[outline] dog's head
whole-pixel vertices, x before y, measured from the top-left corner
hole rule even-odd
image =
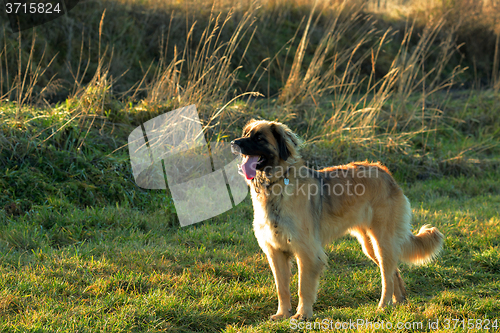
[[[256,175],[256,171],[263,171],[272,169],[278,166],[283,166],[293,164],[300,158],[298,148],[301,143],[300,139],[285,125],[281,123],[272,121],[261,121],[251,120],[244,128],[242,137],[231,142],[232,151],[236,154],[241,154],[243,158],[243,162],[241,166],[242,171],[248,180],[253,179]]]

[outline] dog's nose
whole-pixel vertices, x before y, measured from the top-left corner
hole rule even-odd
[[[239,140],[234,140],[232,141],[231,142],[231,150],[233,154],[239,154],[241,151],[241,149],[239,145]]]

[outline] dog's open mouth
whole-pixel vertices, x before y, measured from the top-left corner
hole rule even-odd
[[[242,158],[243,158],[242,163],[240,166],[241,170],[243,174],[246,178],[248,180],[255,178],[256,173],[258,166],[262,164],[265,160],[266,159],[262,156],[254,155],[247,155],[241,154]]]

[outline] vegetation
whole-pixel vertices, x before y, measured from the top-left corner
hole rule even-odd
[[[430,1],[412,5],[383,1],[264,1],[255,3],[195,1],[176,2],[82,1],[69,15],[17,35],[4,23],[0,59],[0,331],[62,331],[285,332],[291,329],[289,321],[273,323],[267,319],[278,306],[271,271],[251,231],[252,209],[249,198],[230,211],[198,224],[181,229],[168,191],[138,189],[131,171],[127,145],[128,134],[143,122],[178,107],[196,103],[208,140],[228,141],[240,135],[243,125],[251,118],[277,119],[286,123],[304,139],[303,156],[315,168],[357,160],[379,160],[391,169],[412,202],[415,229],[428,222],[446,234],[445,249],[435,262],[422,267],[402,265],[402,274],[408,286],[408,303],[378,313],[375,308],[380,291],[380,277],[376,267],[365,258],[355,239],[343,238],[328,247],[330,267],[323,276],[314,321],[350,322],[361,318],[374,322],[422,322],[426,331],[431,321],[482,319],[500,319],[499,284],[500,251],[499,182],[500,130],[498,82],[498,8],[493,1],[479,5],[466,1]],[[297,279],[295,275],[291,291],[296,295]]]

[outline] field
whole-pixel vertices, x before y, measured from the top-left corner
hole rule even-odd
[[[0,45],[0,332],[264,332],[323,331],[356,322],[363,331],[387,330],[426,331],[498,330],[500,323],[500,176],[499,26],[500,9],[493,0],[476,4],[469,1],[406,1],[263,1],[254,3],[197,1],[175,2],[111,0],[82,2],[68,15],[31,30],[13,33],[4,21]],[[322,276],[314,318],[309,322],[269,321],[277,308],[277,298],[272,273],[252,231],[253,211],[249,197],[230,211],[195,225],[180,227],[173,202],[167,190],[143,190],[134,183],[126,140],[133,129],[158,115],[189,104],[197,105],[207,141],[230,141],[239,136],[245,123],[252,118],[284,121],[303,138],[302,156],[315,168],[361,160],[380,161],[390,169],[412,203],[414,231],[428,222],[446,235],[444,249],[434,262],[423,266],[400,265],[401,274],[407,285],[408,302],[379,312],[376,308],[381,289],[379,269],[364,256],[356,239],[346,236],[328,246],[329,267]],[[293,266],[292,305],[297,306],[297,271]]]

